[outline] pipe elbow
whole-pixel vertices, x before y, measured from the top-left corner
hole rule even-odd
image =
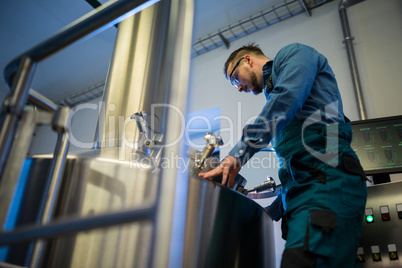
[[[338,6],[338,11],[341,12],[343,10],[345,10],[351,6],[352,6],[361,2],[366,1],[364,0],[341,0]]]
[[[18,57],[7,64],[4,70],[3,76],[6,83],[9,88],[9,90],[12,86],[13,81],[15,76],[17,72],[21,61],[21,57]]]
[[[346,9],[346,2],[349,0],[341,0],[338,6],[338,10],[339,12],[344,9]]]

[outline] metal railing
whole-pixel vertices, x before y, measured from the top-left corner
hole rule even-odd
[[[54,36],[18,57],[7,66],[5,72],[6,81],[11,87],[9,96],[5,100],[1,111],[0,158],[0,222],[5,223],[13,205],[13,198],[28,150],[34,127],[39,123],[51,124],[58,133],[63,133],[59,138],[51,165],[45,192],[36,224],[17,228],[12,224],[4,225],[0,237],[0,246],[36,240],[33,256],[27,262],[33,267],[40,265],[40,254],[44,238],[52,238],[79,232],[85,230],[123,224],[136,221],[146,220],[155,224],[150,240],[150,255],[148,259],[150,267],[179,267],[183,256],[184,230],[187,197],[188,177],[185,173],[180,173],[180,168],[165,168],[158,174],[155,198],[152,202],[146,202],[131,209],[105,213],[94,216],[50,221],[57,196],[59,180],[65,166],[65,160],[69,144],[67,119],[70,114],[65,107],[59,107],[39,94],[29,90],[36,65],[40,61],[92,33],[99,32],[120,22],[159,1],[155,0],[117,0],[109,2],[66,27]],[[164,0],[169,8],[163,9],[167,23],[167,45],[163,47],[163,58],[170,71],[164,72],[160,82],[169,90],[165,101],[185,111],[186,106],[191,52],[191,38],[193,19],[193,0]],[[166,155],[185,155],[185,149],[180,142],[163,148]],[[166,140],[172,140],[180,134],[179,128],[170,128],[165,131]],[[26,111],[25,106],[28,99],[45,111]],[[174,113],[167,113],[165,121],[177,125],[179,121]],[[153,258],[152,252],[159,256]],[[158,243],[154,242],[158,237]]]
[[[47,188],[37,220],[40,225],[14,229],[9,226],[0,235],[0,242],[1,246],[44,238],[54,237],[84,230],[125,223],[146,218],[152,220],[155,213],[155,204],[131,210],[112,213],[86,218],[79,218],[49,223],[53,209],[65,163],[69,145],[69,126],[65,124],[70,113],[67,108],[58,106],[48,99],[30,88],[36,65],[39,62],[92,33],[99,32],[115,24],[157,2],[157,0],[122,0],[118,1],[111,1],[74,22],[49,39],[22,54],[7,65],[4,74],[7,82],[11,89],[8,96],[3,103],[0,139],[0,203],[4,206],[12,205],[13,189],[17,186],[32,136],[33,131],[37,124],[50,124],[59,135],[50,169]],[[26,111],[24,107],[28,101],[45,111]],[[0,212],[0,222],[5,223],[8,216],[10,207]]]
[[[41,61],[73,43],[96,31],[100,32],[123,20],[127,17],[159,1],[155,0],[135,0],[131,1],[127,0],[121,0],[119,1],[110,1],[98,9],[91,12],[66,27],[52,37],[24,53],[7,65],[4,73],[6,81],[11,88],[10,97],[6,99],[3,105],[6,106],[7,115],[5,117],[0,135],[0,175],[2,173],[6,159],[9,154],[11,146],[18,124],[18,118],[22,115],[23,108],[28,99],[29,94],[29,90],[37,63]]]

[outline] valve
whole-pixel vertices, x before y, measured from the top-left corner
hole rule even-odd
[[[215,133],[209,132],[208,131],[206,135],[204,138],[206,142],[206,144],[202,151],[200,157],[196,159],[195,160],[195,164],[197,168],[201,169],[205,166],[204,165],[206,159],[211,156],[215,148],[217,148],[221,145],[223,145],[222,137]]]

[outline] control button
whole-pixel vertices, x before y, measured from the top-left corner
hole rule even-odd
[[[366,208],[365,211],[365,218],[367,223],[371,223],[374,222],[373,209],[371,208]]]
[[[396,247],[396,245],[394,244],[390,244],[386,247],[388,247],[388,249],[390,260],[398,260],[398,253]]]
[[[365,260],[363,247],[359,247],[357,251],[357,255],[359,259],[360,263],[365,263]]]
[[[389,221],[390,219],[390,215],[388,206],[381,206],[380,209],[381,214],[383,222],[384,221]]]
[[[399,219],[402,219],[402,204],[397,204],[396,207],[398,214]]]
[[[377,262],[380,261],[381,261],[381,256],[380,252],[379,247],[378,245],[374,246],[371,246],[372,257],[373,261]]]

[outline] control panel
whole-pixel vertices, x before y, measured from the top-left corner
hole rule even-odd
[[[367,175],[371,175],[379,173],[397,173],[402,172],[402,116],[391,117],[374,119],[357,121],[352,122],[353,137],[351,145],[353,149],[359,158],[362,165]]]
[[[357,253],[361,263],[361,267],[402,267],[402,181],[375,185],[368,187],[368,196],[363,224],[363,230],[359,248]]]

